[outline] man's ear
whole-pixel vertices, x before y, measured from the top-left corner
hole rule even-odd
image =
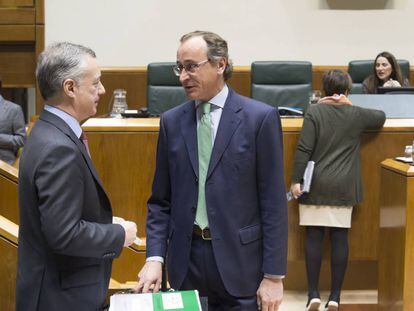
[[[217,64],[218,68],[218,72],[219,74],[223,74],[226,68],[227,62],[228,61],[224,58],[221,58],[218,62]]]
[[[66,79],[63,83],[63,88],[64,92],[68,97],[73,98],[75,97],[75,89],[76,85],[74,80],[70,79]]]

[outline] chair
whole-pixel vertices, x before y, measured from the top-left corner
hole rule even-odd
[[[258,61],[252,63],[251,70],[251,94],[252,98],[266,103],[275,107],[294,107],[306,110],[309,104],[309,94],[312,90],[312,63],[304,61]]]
[[[158,63],[149,63],[147,69],[147,107],[150,114],[158,115],[186,101],[186,97],[185,92],[179,81],[178,77],[173,72],[173,66],[176,64],[172,62],[160,62]]]
[[[349,62],[348,67],[348,72],[351,77],[353,82],[353,86],[350,92],[352,94],[363,94],[362,83],[369,75],[373,73],[374,60],[355,60]],[[410,70],[410,66],[409,61],[405,60],[397,60],[400,67],[403,78],[404,79],[409,77]]]

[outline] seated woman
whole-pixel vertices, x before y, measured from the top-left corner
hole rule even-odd
[[[402,78],[401,70],[395,57],[391,53],[387,52],[381,52],[376,56],[374,64],[373,73],[364,80],[362,85],[364,94],[377,94],[379,86],[388,87],[394,87],[409,86],[409,82],[407,78]]]
[[[383,111],[362,108],[352,105],[347,96],[352,86],[351,78],[346,72],[339,70],[333,70],[326,73],[323,78],[323,88],[327,97],[322,98],[318,103],[309,107],[305,116],[295,156],[292,177],[291,191],[294,197],[299,199],[299,213],[300,225],[306,227],[305,255],[308,284],[308,302],[305,310],[319,310],[321,302],[318,286],[322,257],[322,249],[325,230],[329,231],[331,247],[331,292],[326,306],[326,310],[338,310],[339,306],[341,289],[348,261],[348,230],[351,225],[352,208],[362,201],[362,185],[359,154],[361,134],[367,129],[374,129],[382,127],[385,121],[385,115]],[[301,189],[301,183],[308,161],[315,161],[312,181],[309,193],[304,193]]]

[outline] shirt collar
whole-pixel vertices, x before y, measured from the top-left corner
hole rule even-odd
[[[228,96],[229,90],[227,84],[224,84],[224,86],[220,92],[218,94],[208,101],[210,103],[214,105],[223,109],[227,98]],[[195,101],[196,108],[203,102],[199,100],[198,100]]]
[[[60,109],[53,106],[47,105],[45,105],[44,108],[47,111],[59,117],[60,118],[68,125],[78,138],[80,138],[82,131],[82,129],[78,121],[72,116],[66,112]]]

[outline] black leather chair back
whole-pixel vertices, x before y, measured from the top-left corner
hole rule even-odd
[[[306,110],[309,104],[309,94],[312,90],[312,63],[304,61],[258,61],[252,63],[251,70],[251,81],[252,85],[251,90],[251,96],[255,99],[266,103],[275,107],[296,107]]]
[[[363,80],[373,73],[374,60],[355,60],[349,62],[348,67],[348,72],[351,77],[353,82],[353,86],[350,92],[352,94],[363,94],[362,86]],[[405,60],[397,60],[400,67],[403,78],[409,79],[410,67],[409,61]]]
[[[147,105],[149,113],[153,115],[158,115],[186,101],[186,97],[185,92],[180,82],[178,77],[174,75],[172,67],[176,64],[173,62],[161,62],[157,63],[149,63],[147,69]]]

